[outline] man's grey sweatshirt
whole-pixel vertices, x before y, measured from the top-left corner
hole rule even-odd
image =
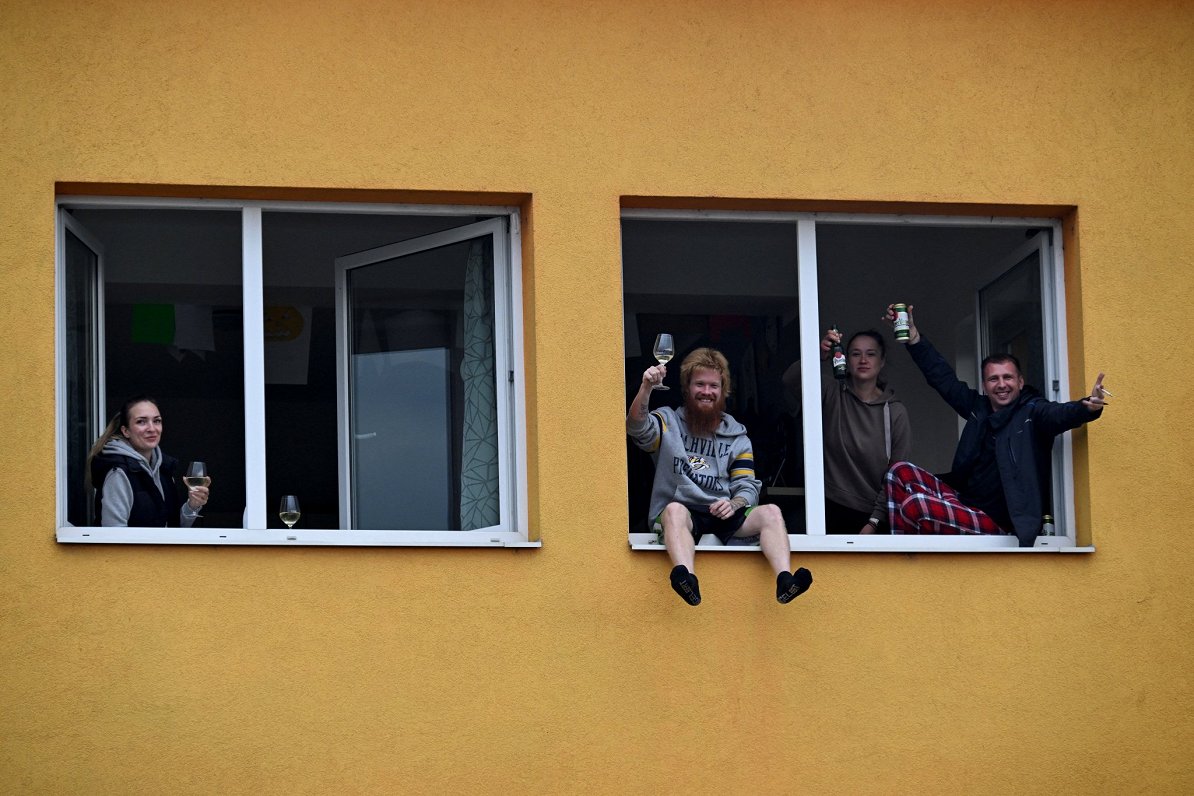
[[[723,413],[721,422],[712,437],[697,437],[689,431],[683,408],[676,410],[665,406],[652,411],[640,422],[628,417],[626,430],[637,446],[651,454],[656,467],[651,497],[649,522],[653,522],[669,502],[679,502],[686,505],[707,507],[717,500],[742,496],[750,507],[758,503],[761,483],[755,476],[753,450],[744,426],[728,414]]]

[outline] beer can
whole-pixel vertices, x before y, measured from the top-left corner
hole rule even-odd
[[[895,314],[894,325],[894,336],[897,341],[906,342],[909,340],[909,318],[906,304],[902,303],[897,303],[893,305],[893,310]]]

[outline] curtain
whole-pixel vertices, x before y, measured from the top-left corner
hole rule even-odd
[[[470,247],[465,274],[464,305],[464,348],[461,369],[464,393],[463,441],[462,448],[460,506],[461,530],[471,530],[496,525],[499,521],[497,418],[494,340],[493,270],[485,251],[485,241],[476,239]]]

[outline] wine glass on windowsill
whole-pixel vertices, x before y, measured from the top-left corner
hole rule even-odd
[[[297,497],[293,495],[284,495],[281,500],[279,512],[279,517],[289,530],[300,520],[301,513],[300,505]]]

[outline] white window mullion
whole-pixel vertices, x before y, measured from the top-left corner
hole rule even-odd
[[[66,224],[67,212],[60,206],[57,210],[57,222],[55,248],[55,396],[56,418],[56,527],[61,528],[67,524],[69,483],[67,476],[68,446],[66,429],[68,422],[66,360],[66,299],[65,294],[66,272]]]
[[[804,442],[803,450],[805,481],[806,533],[811,536],[825,534],[822,414],[820,379],[820,323],[818,290],[815,221],[803,218],[797,222],[799,319],[801,367],[802,415]]]
[[[262,233],[262,212],[260,207],[245,207],[242,212],[242,305],[244,352],[245,450],[246,506],[244,523],[246,529],[263,530],[267,527],[266,486],[264,324]]]
[[[525,540],[529,535],[529,520],[526,451],[526,393],[522,311],[522,269],[520,217],[517,210],[509,214],[509,233],[506,243],[509,251],[508,274],[503,290],[508,290],[507,319],[504,323],[510,352],[510,367],[514,376],[511,388],[513,405],[511,421],[513,434],[509,436],[510,458],[502,460],[512,465],[512,475],[515,486],[512,493],[503,492],[503,500],[511,493],[516,514],[511,529],[519,533]]]

